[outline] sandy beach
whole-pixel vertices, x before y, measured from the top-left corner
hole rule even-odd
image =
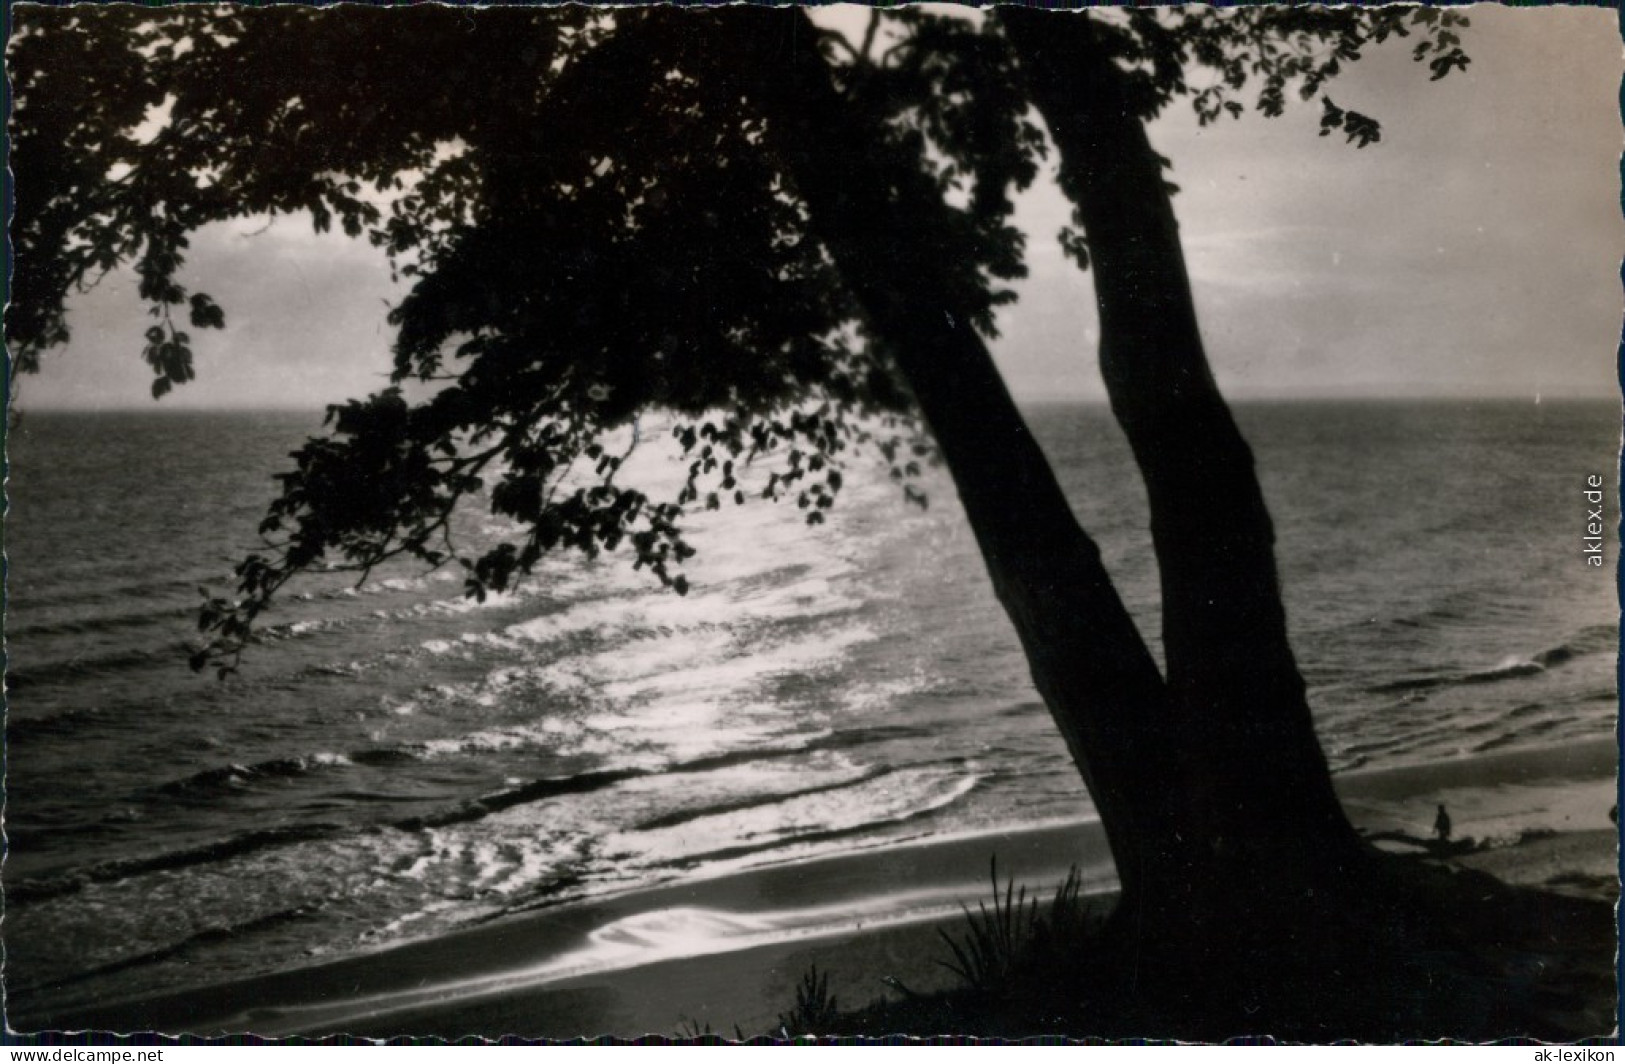
[[[953,985],[938,929],[955,930],[962,906],[988,897],[989,860],[997,857],[999,873],[1042,893],[1060,880],[1079,855],[1105,854],[1098,823],[1075,822],[866,850],[822,860],[726,872],[627,895],[548,909],[367,955],[199,991],[12,1017],[13,1028],[256,1034],[269,1037],[320,1035],[574,1038],[604,1035],[763,1034],[794,1004],[796,982],[815,964],[842,1007],[858,1007],[906,988],[922,993]],[[1618,897],[1618,835],[1607,814],[1615,798],[1614,755],[1609,744],[1586,744],[1346,775],[1338,784],[1355,821],[1392,851],[1423,853],[1437,802],[1450,806],[1461,852],[1448,859],[1512,883],[1590,898]],[[1108,861],[1081,864],[1085,892],[1106,906],[1116,885]]]

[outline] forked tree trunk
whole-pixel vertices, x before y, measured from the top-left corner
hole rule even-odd
[[[1127,429],[1152,499],[1155,545],[1163,574],[1169,683],[1164,681],[1006,389],[983,341],[943,299],[953,289],[942,266],[952,249],[933,245],[940,193],[921,173],[877,159],[878,137],[837,93],[804,13],[745,8],[729,11],[727,55],[741,78],[740,94],[760,101],[772,142],[808,206],[811,225],[858,298],[873,330],[891,346],[946,459],[997,594],[1024,645],[1035,682],[1096,800],[1124,886],[1122,907],[1135,931],[1171,944],[1226,935],[1253,907],[1355,862],[1363,851],[1331,788],[1289,645],[1273,560],[1271,528],[1246,447],[1212,381],[1203,355],[1171,210],[1140,122],[1121,111],[1084,127],[1120,164],[1076,175],[1080,136],[1059,121],[1069,189],[1085,205],[1103,317],[1103,362],[1116,413]],[[1080,100],[1069,68],[1047,80],[1034,71],[1035,97],[1049,116]],[[1067,58],[1081,42],[1068,41],[1054,53]]]
[[[998,16],[1017,53],[1034,99],[1061,154],[1061,184],[1084,224],[1099,309],[1101,369],[1115,415],[1125,431],[1148,489],[1154,547],[1161,575],[1167,679],[1173,712],[1170,730],[1158,740],[1176,745],[1183,824],[1245,864],[1317,866],[1357,862],[1362,851],[1335,795],[1289,640],[1273,549],[1274,532],[1247,446],[1218,390],[1204,351],[1163,167],[1128,99],[1126,77],[1105,52],[1090,15],[1007,7]]]
[[[1097,546],[1081,529],[1045,457],[1018,412],[982,339],[954,306],[945,305],[944,250],[931,242],[939,195],[924,174],[883,167],[876,159],[877,138],[866,133],[836,89],[823,59],[812,47],[816,34],[803,11],[735,8],[718,20],[730,68],[740,76],[740,92],[754,100],[769,120],[769,138],[809,208],[810,222],[859,301],[872,329],[888,343],[938,441],[999,597],[1025,648],[1034,680],[1069,747],[1101,815],[1127,896],[1139,891],[1169,829],[1164,810],[1167,750],[1155,740],[1167,728],[1168,706],[1162,677],[1103,566]]]

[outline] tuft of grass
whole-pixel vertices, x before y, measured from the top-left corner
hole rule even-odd
[[[683,1017],[677,1033],[679,1039],[689,1041],[696,1041],[704,1037],[713,1035],[712,1027],[708,1021],[702,1025],[695,1019]]]
[[[675,1038],[685,1041],[701,1042],[705,1044],[724,1044],[729,1040],[714,1031],[709,1021],[703,1022],[683,1016]],[[739,1025],[734,1024],[734,1041],[743,1043],[746,1039]]]
[[[1025,885],[1018,889],[1010,878],[1000,890],[996,857],[991,862],[992,908],[980,901],[975,912],[963,907],[967,930],[957,938],[940,929],[938,933],[953,954],[952,960],[938,962],[953,972],[973,991],[986,994],[1008,994],[1027,986],[1050,987],[1076,973],[1080,949],[1090,931],[1090,913],[1082,897],[1082,877],[1075,865],[1057,889],[1047,908],[1041,908],[1037,895],[1029,897]]]
[[[780,1030],[787,1039],[793,1034],[816,1034],[833,1030],[839,1016],[836,997],[828,990],[828,973],[820,975],[815,964],[803,976],[796,990],[796,1006],[788,1015],[781,1013],[779,1017]]]
[[[1013,879],[1007,881],[1001,895],[995,856],[991,865],[992,887],[992,911],[981,901],[974,913],[962,905],[967,927],[962,937],[957,940],[940,928],[938,933],[953,954],[953,961],[938,961],[953,972],[971,989],[986,991],[1006,985],[1033,935],[1037,919],[1037,898],[1029,899],[1024,885],[1017,895]]]
[[[1064,881],[1057,887],[1046,915],[1041,922],[1039,938],[1049,946],[1062,949],[1070,957],[1085,940],[1098,929],[1099,919],[1082,895],[1083,879],[1078,867],[1073,865]]]

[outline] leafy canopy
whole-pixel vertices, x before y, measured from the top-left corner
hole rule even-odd
[[[724,10],[558,7],[464,9],[427,5],[396,9],[204,6],[19,7],[8,56],[14,82],[15,272],[5,327],[13,371],[36,371],[42,351],[67,341],[66,299],[114,268],[133,267],[152,320],[143,347],[157,398],[193,377],[189,327],[223,328],[226,311],[184,280],[189,234],[213,221],[294,213],[380,247],[413,288],[394,310],[394,387],[328,410],[329,432],[299,449],[261,528],[268,547],[239,564],[237,595],[209,600],[200,618],[209,642],[192,663],[230,669],[277,590],[301,570],[331,562],[363,572],[396,555],[463,567],[471,596],[506,589],[550,550],[632,550],[634,564],[683,593],[684,508],[791,496],[817,525],[839,492],[848,452],[865,444],[880,452],[911,499],[925,501],[911,481],[930,448],[883,341],[867,327],[768,137],[756,90],[730,67]],[[995,17],[873,11],[861,41],[805,24],[856,116],[886,133],[872,152],[892,172],[929,174],[941,196],[931,203],[893,201],[898,224],[951,271],[940,305],[987,335],[1023,268],[1024,237],[1010,225],[1011,194],[1034,180],[1046,149]],[[1322,135],[1339,130],[1361,147],[1379,138],[1377,123],[1324,97],[1324,85],[1370,44],[1417,33],[1414,54],[1440,77],[1466,64],[1450,10],[1252,7],[1113,10],[1053,17],[1094,17],[1131,83],[1130,101],[1145,118],[1186,97],[1204,124],[1252,108],[1277,116],[1291,94],[1322,101]],[[646,409],[671,410],[689,474],[677,498],[658,500],[618,483],[620,430]],[[477,500],[524,532],[474,556],[458,549],[450,519],[464,501]],[[1068,229],[1062,244],[1087,265],[1087,236]],[[746,483],[748,466],[772,453],[775,469]]]

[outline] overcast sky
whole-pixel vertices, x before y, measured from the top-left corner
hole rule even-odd
[[[1317,135],[1318,107],[1297,106],[1280,120],[1249,116],[1199,130],[1186,109],[1176,109],[1152,128],[1155,147],[1175,162],[1176,202],[1210,353],[1222,385],[1231,396],[1613,396],[1621,311],[1619,269],[1625,234],[1619,206],[1621,44],[1614,11],[1573,8],[1516,9],[1478,6],[1463,42],[1474,61],[1467,72],[1430,84],[1425,66],[1411,63],[1405,42],[1375,51],[1330,86],[1334,101],[1383,122],[1383,141],[1363,150]],[[227,311],[228,330],[194,336],[199,378],[162,401],[165,407],[318,406],[382,387],[389,364],[388,303],[399,298],[376,251],[341,236],[315,237],[300,219],[238,223],[199,234],[185,280],[212,293]],[[1047,179],[1021,202],[1033,276],[1021,286],[1021,301],[1004,313],[996,355],[1019,398],[1093,398],[1102,394],[1093,356],[1095,330],[1090,279],[1060,255],[1053,238],[1069,211]],[[73,306],[73,342],[48,354],[43,371],[21,384],[22,407],[153,407],[139,336],[146,323],[128,276],[113,275]]]

